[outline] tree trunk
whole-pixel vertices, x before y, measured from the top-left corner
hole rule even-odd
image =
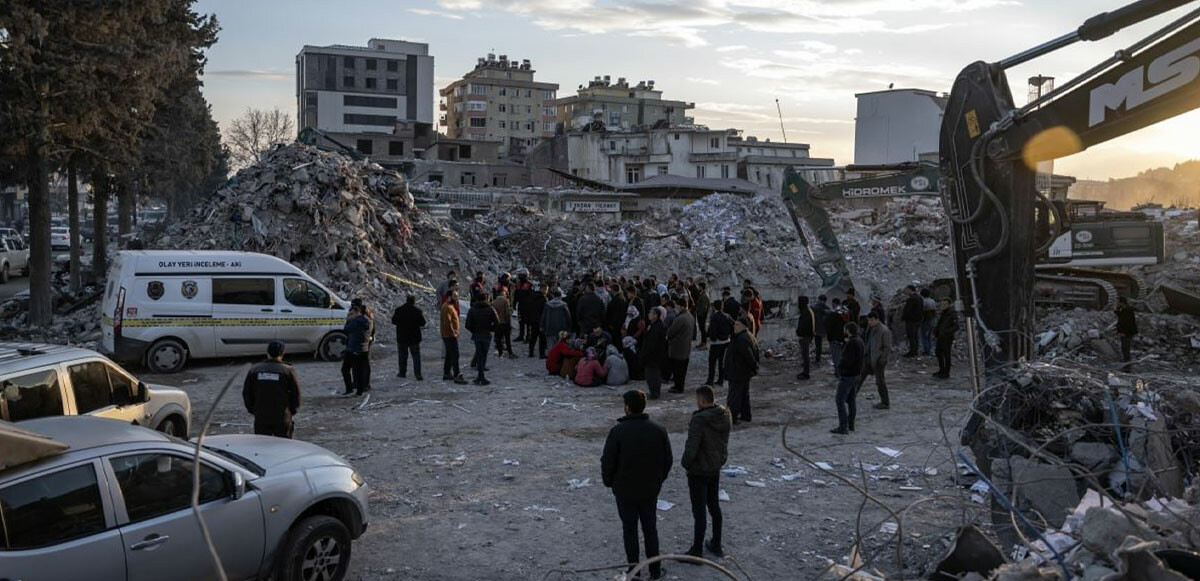
[[[93,278],[98,280],[106,274],[107,266],[107,244],[108,240],[107,217],[107,206],[111,182],[109,177],[105,172],[97,170],[92,173],[93,199],[93,214],[94,232],[92,270]]]
[[[79,194],[77,184],[77,169],[73,159],[68,162],[67,170],[68,184],[68,216],[70,235],[70,247],[69,282],[71,291],[77,291],[81,285],[80,259],[81,253],[81,243],[79,205]]]
[[[119,188],[117,193],[118,199],[118,248],[123,248],[128,241],[126,235],[130,233],[132,229],[133,190],[128,180],[124,178],[119,180]]]
[[[50,225],[49,174],[46,133],[44,130],[30,141],[28,148],[28,165],[30,257],[29,265],[30,279],[30,294],[28,324],[32,327],[48,326],[52,321],[53,309],[53,300],[51,284],[52,274],[52,261]]]

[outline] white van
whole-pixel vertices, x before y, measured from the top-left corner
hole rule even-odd
[[[340,359],[346,338],[342,330],[349,305],[294,265],[275,257],[256,253],[225,251],[124,251],[117,253],[110,268],[102,308],[103,350],[117,361],[143,364],[156,373],[173,373],[183,369],[188,359],[265,354],[269,341],[283,341],[291,353],[307,351],[326,361]]]

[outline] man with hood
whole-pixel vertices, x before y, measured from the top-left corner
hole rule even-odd
[[[472,333],[472,340],[475,345],[475,353],[470,366],[477,369],[477,376],[473,382],[477,385],[490,385],[485,375],[488,352],[493,332],[498,324],[498,318],[494,308],[489,303],[486,293],[474,302],[469,310],[465,323],[465,328]]]
[[[562,294],[560,290],[555,289],[552,294],[552,298],[546,304],[541,317],[542,333],[549,340],[555,340],[564,331],[570,332],[572,328],[570,311],[566,303],[562,299]]]
[[[535,344],[540,358],[546,358],[547,338],[542,332],[542,316],[547,302],[546,295],[546,289],[539,290],[535,289],[530,291],[523,304],[520,308],[520,318],[522,326],[526,327],[526,339],[528,347],[528,353],[530,358],[534,357]],[[551,342],[557,338],[550,338]]]
[[[596,293],[596,285],[592,282],[587,282],[584,287],[585,291],[579,298],[576,304],[576,311],[580,332],[588,332],[592,329],[603,324],[605,316],[605,305],[603,299]]]
[[[734,322],[734,336],[726,352],[726,372],[729,383],[729,390],[727,398],[727,405],[732,415],[734,425],[740,421],[751,421],[751,413],[749,389],[751,380],[758,372],[760,355],[756,338],[749,331],[749,320],[740,319]]]
[[[690,500],[694,522],[693,544],[685,554],[701,558],[703,547],[707,547],[714,556],[722,557],[722,515],[718,499],[720,470],[727,461],[728,440],[732,425],[732,418],[729,409],[715,403],[715,394],[712,387],[706,385],[696,389],[696,399],[698,408],[689,421],[688,433],[681,461],[682,467],[686,470]],[[706,508],[712,519],[712,537],[710,542],[704,543],[706,523]]]

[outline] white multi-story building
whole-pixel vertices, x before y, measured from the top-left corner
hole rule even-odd
[[[942,119],[948,98],[933,91],[917,89],[896,89],[857,94],[857,111],[855,123],[855,142],[854,165],[875,165],[919,161],[925,159],[936,160],[939,149],[939,137]]]

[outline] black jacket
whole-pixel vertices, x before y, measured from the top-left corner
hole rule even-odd
[[[650,420],[646,413],[621,417],[607,436],[601,461],[602,477],[605,486],[612,488],[615,495],[629,501],[651,500],[657,497],[673,463],[673,456],[667,431],[659,424]]]
[[[576,320],[578,321],[580,330],[585,333],[590,332],[594,327],[603,324],[605,317],[605,307],[604,302],[599,295],[594,292],[588,292],[580,296],[576,304]]]
[[[623,326],[627,315],[627,304],[623,295],[618,295],[611,298],[606,309],[605,328],[616,337],[618,337]]]
[[[814,315],[814,319],[816,323],[815,334],[818,337],[826,337],[826,332],[825,323],[828,310],[828,306],[826,303],[818,302],[810,305]]]
[[[540,328],[542,315],[547,301],[546,296],[540,292],[533,291],[527,298],[524,304],[520,309],[520,318],[524,324],[530,325],[536,328]]]
[[[708,340],[721,343],[728,341],[731,337],[733,332],[733,319],[728,314],[721,310],[714,310],[709,318],[707,332],[708,330]]]
[[[912,294],[906,300],[904,304],[901,318],[904,323],[917,323],[922,321],[924,312],[923,301],[921,297],[916,294]]]
[[[695,312],[701,316],[706,316],[709,312],[711,308],[711,300],[706,291],[699,291],[697,288],[697,292],[693,295],[695,306]]]
[[[268,360],[254,365],[248,372],[244,381],[243,398],[245,407],[255,418],[255,422],[267,425],[287,424],[300,405],[300,389],[297,376],[293,367],[284,363]]]
[[[802,338],[813,338],[816,334],[816,328],[818,324],[814,310],[808,307],[808,303],[806,302],[799,305],[799,318],[796,333],[797,337]]]
[[[722,310],[733,319],[736,320],[740,312],[741,305],[737,300],[731,297],[722,300]]]
[[[397,344],[412,344],[422,342],[422,328],[426,326],[427,322],[422,311],[414,305],[406,304],[395,309],[391,321],[396,327]]]
[[[827,339],[831,342],[840,342],[845,340],[844,326],[846,322],[838,311],[834,310],[828,310],[825,316],[824,326]]]
[[[641,350],[641,361],[643,367],[659,368],[663,367],[667,359],[668,342],[666,325],[660,320],[649,324],[644,335]]]
[[[1116,310],[1117,321],[1116,332],[1126,335],[1132,336],[1138,334],[1138,330],[1134,308],[1127,306],[1119,306]]]
[[[725,354],[726,377],[731,381],[748,381],[758,373],[759,359],[759,351],[757,342],[751,333],[746,329],[734,336]]]
[[[472,339],[490,339],[498,321],[497,315],[494,309],[488,303],[481,301],[477,301],[472,306],[468,312],[465,323],[465,328],[472,333]]]
[[[953,341],[957,328],[956,312],[948,309],[941,312],[936,322],[934,332],[935,336],[938,341]]]
[[[732,424],[732,417],[728,409],[719,404],[695,411],[689,422],[688,434],[681,460],[681,465],[689,475],[716,475],[727,460],[728,454],[727,447]]]
[[[838,377],[858,377],[863,374],[865,355],[865,346],[861,338],[856,335],[847,340],[843,350],[838,370]]]
[[[849,321],[857,323],[861,312],[861,305],[856,298],[848,296],[843,302],[843,306],[848,312],[850,317]]]

